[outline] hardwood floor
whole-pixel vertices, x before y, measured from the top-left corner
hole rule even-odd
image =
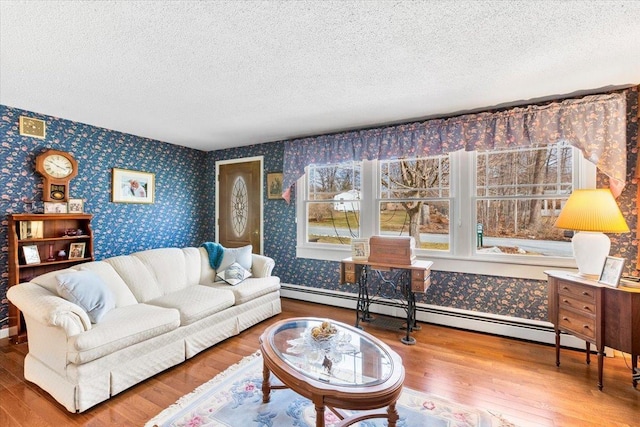
[[[597,364],[586,366],[583,352],[562,349],[560,368],[555,366],[554,347],[426,324],[422,324],[422,330],[414,333],[418,345],[408,347],[399,342],[402,333],[367,326],[367,331],[382,339],[402,356],[407,373],[405,386],[496,413],[521,426],[640,426],[640,391],[632,388],[630,371],[622,358],[606,358],[605,363],[603,392],[597,390]],[[80,414],[71,414],[38,387],[23,378],[23,362],[27,344],[13,345],[6,339],[0,340],[0,426],[141,426],[160,411],[225,369],[258,349],[258,337],[266,326],[282,318],[304,316],[326,317],[352,324],[355,316],[353,311],[287,299],[283,299],[283,313],[215,346],[180,365],[157,375]]]

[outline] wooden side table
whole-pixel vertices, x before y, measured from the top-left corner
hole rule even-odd
[[[582,339],[586,341],[586,363],[590,364],[590,345],[594,344],[597,350],[598,364],[598,388],[602,391],[603,385],[604,346],[631,354],[631,368],[635,371],[640,353],[640,289],[620,287],[616,288],[601,284],[593,280],[586,279],[565,271],[546,271],[548,278],[548,320],[555,325],[556,365],[560,366],[560,333],[565,332]],[[637,379],[632,379],[633,388],[637,386]]]

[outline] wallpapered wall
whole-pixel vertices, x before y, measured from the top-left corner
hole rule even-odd
[[[214,240],[215,161],[257,156],[264,156],[264,173],[282,171],[284,142],[265,143],[207,153],[81,124],[0,106],[0,158],[3,162],[0,178],[0,206],[5,213],[23,212],[22,197],[41,198],[40,178],[34,171],[35,156],[46,148],[56,148],[72,152],[80,164],[80,174],[72,181],[71,196],[85,199],[87,212],[94,214],[95,254],[97,259],[158,247],[199,245],[203,240]],[[432,285],[427,293],[418,297],[419,302],[454,308],[536,320],[546,320],[546,281],[530,280],[435,271],[432,276]],[[264,254],[276,260],[274,272],[283,282],[321,289],[355,292],[352,287],[339,284],[339,263],[296,258],[295,196],[289,205],[283,200],[264,199]],[[628,183],[618,202],[633,233],[612,236],[611,254],[628,259],[625,274],[635,273],[637,215],[635,204],[637,183],[634,179],[638,132],[637,109],[637,89],[631,89],[628,98]],[[115,204],[110,202],[111,167],[119,167],[156,173],[156,203],[152,205]],[[7,248],[6,219],[0,229],[0,273],[0,329],[8,327],[6,294],[7,274],[6,252]],[[20,114],[47,120],[47,140],[19,137],[18,118]],[[607,187],[606,177],[598,175],[598,187]]]
[[[418,302],[453,308],[543,321],[547,320],[547,282],[543,281],[435,271],[432,275],[432,284],[427,293],[418,297]],[[296,258],[295,190],[290,205],[281,200],[265,200],[265,254],[276,260],[275,274],[285,283],[302,285],[314,288],[357,293],[353,286],[339,284],[339,263],[335,262]],[[626,258],[625,274],[635,274],[635,260],[637,252],[637,241],[635,234],[637,221],[635,204],[637,183],[634,177],[637,152],[636,143],[638,135],[638,91],[630,88],[627,98],[628,111],[627,142],[627,185],[617,201],[633,233],[610,236],[612,242],[611,255]],[[279,171],[282,164],[283,143],[270,143],[212,152],[210,164],[218,160],[265,155],[265,172]],[[608,187],[608,177],[598,173],[598,187]]]
[[[8,327],[8,309],[6,297],[8,272],[7,261],[7,227],[6,214],[25,212],[23,198],[35,199],[37,208],[42,209],[41,176],[34,171],[35,157],[48,148],[71,152],[79,163],[79,173],[70,183],[70,193],[73,198],[85,199],[85,212],[95,215],[91,225],[94,231],[96,260],[157,247],[199,245],[206,237],[210,212],[207,195],[206,152],[195,150],[56,118],[4,106],[0,106],[0,210],[3,214],[0,237],[0,328]],[[136,170],[154,173],[156,181],[155,204],[111,203],[111,171],[113,167]],[[46,139],[19,136],[19,115],[46,120]]]

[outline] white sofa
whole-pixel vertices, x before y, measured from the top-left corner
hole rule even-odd
[[[29,351],[25,360],[25,378],[41,387],[72,412],[81,412],[150,377],[195,355],[199,352],[260,322],[281,312],[280,279],[271,275],[274,264],[273,259],[251,253],[251,277],[233,287],[223,282],[215,282],[216,272],[210,265],[205,248],[162,248],[77,265],[72,269],[51,272],[10,288],[7,294],[10,301],[22,311],[27,326]],[[89,316],[80,306],[58,296],[58,274],[76,271],[94,272],[115,296],[115,306],[96,323],[91,323]]]

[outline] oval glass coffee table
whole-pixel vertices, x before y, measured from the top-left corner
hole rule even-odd
[[[316,427],[323,427],[325,408],[329,408],[341,421],[339,426],[347,426],[366,419],[375,418],[387,418],[389,427],[394,427],[398,419],[396,403],[401,393],[405,374],[400,356],[381,341],[361,330],[333,320],[314,318],[292,318],[280,321],[268,327],[260,337],[260,346],[264,362],[263,373],[263,403],[269,402],[271,390],[289,388],[312,401],[316,411]],[[271,372],[279,379],[283,385],[271,385]],[[347,414],[345,410],[360,411],[353,414]],[[313,329],[322,327],[325,321],[323,330]]]

